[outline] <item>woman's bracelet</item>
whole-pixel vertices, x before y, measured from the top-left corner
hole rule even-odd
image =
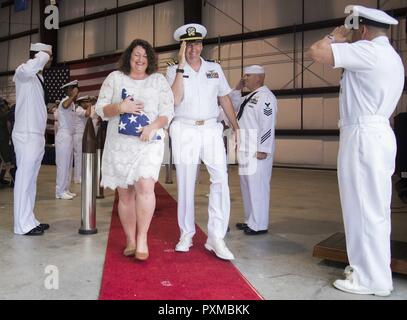
[[[122,114],[121,106],[122,102],[121,102],[117,104],[118,106],[118,113],[121,114]]]

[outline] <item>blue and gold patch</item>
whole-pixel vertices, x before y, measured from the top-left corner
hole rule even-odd
[[[271,103],[265,103],[265,109],[264,107],[263,111],[266,116],[271,116],[273,112],[271,107],[270,106]]]

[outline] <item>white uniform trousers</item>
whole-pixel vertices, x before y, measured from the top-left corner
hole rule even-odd
[[[390,220],[391,206],[392,182],[391,178],[395,168],[396,142],[394,134],[387,119],[379,116],[369,116],[356,119],[357,124],[347,123],[341,120],[340,143],[338,158],[338,174],[339,186],[346,238],[347,252],[350,265],[353,269],[353,277],[360,285],[373,290],[392,290],[392,275],[390,267],[391,258],[390,249],[390,240],[391,224]]]
[[[75,183],[76,182],[81,182],[81,178],[82,158],[82,146],[83,132],[79,132],[81,133],[75,133],[73,139],[73,145],[74,165],[74,171],[73,175]]]
[[[59,129],[58,133],[55,139],[56,165],[57,169],[56,180],[56,196],[60,196],[64,193],[68,191],[70,186],[71,180],[72,169],[73,155],[73,135],[67,130]]]
[[[248,171],[239,167],[240,184],[245,214],[245,222],[253,231],[268,230],[269,218],[270,186],[272,171],[273,157],[269,154],[265,160],[259,160],[253,155],[250,157],[245,157],[245,152],[239,152],[239,159],[246,158],[244,163],[249,162],[251,163],[247,163],[253,170]]]
[[[17,169],[14,190],[14,234],[24,234],[41,224],[36,220],[33,209],[34,210],[36,194],[36,184],[38,176],[45,150],[45,139],[43,135],[37,134],[18,133],[13,132],[12,136],[16,157]]]
[[[206,166],[210,176],[210,189],[208,211],[208,238],[213,239],[223,239],[227,231],[230,213],[230,193],[229,191],[225,149],[223,141],[223,126],[215,121],[209,121],[209,123],[200,126],[192,125],[175,120],[170,127],[170,133],[172,140],[172,150],[174,162],[176,167],[178,198],[178,223],[180,228],[181,236],[193,237],[195,233],[195,214],[194,201],[197,166],[201,159]]]

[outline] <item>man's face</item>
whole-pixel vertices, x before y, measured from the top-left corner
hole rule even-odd
[[[186,53],[185,51],[186,59],[189,60],[194,60],[200,57],[203,47],[203,45],[201,41],[189,41],[187,42],[186,43]]]
[[[253,90],[256,86],[259,80],[259,75],[257,74],[246,74],[245,73],[244,78],[245,88],[246,86],[249,90]]]
[[[82,108],[86,110],[90,107],[91,107],[92,103],[89,101],[83,101],[85,102],[81,102],[80,105]]]

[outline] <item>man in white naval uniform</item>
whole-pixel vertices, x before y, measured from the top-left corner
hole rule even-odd
[[[45,101],[46,95],[43,84],[44,80],[41,73],[44,68],[48,68],[51,64],[52,60],[52,46],[40,43],[36,43],[30,45],[30,60],[17,67],[13,78],[16,88],[16,98],[15,121],[12,137],[16,156],[17,167],[14,191],[14,233],[24,235],[42,235],[49,228],[49,224],[42,224],[35,218],[34,211],[36,192],[36,183],[45,149],[45,135],[47,119],[47,109]]]
[[[194,203],[195,183],[197,166],[201,160],[206,164],[211,180],[208,211],[208,237],[205,247],[208,251],[213,251],[220,259],[231,260],[235,258],[225,245],[224,238],[227,231],[230,213],[230,197],[225,149],[223,141],[223,125],[216,120],[219,114],[218,99],[234,130],[238,130],[238,126],[232,104],[228,95],[231,89],[219,64],[203,60],[200,56],[203,48],[202,41],[207,32],[204,26],[197,24],[187,24],[177,29],[174,34],[175,39],[182,42],[179,54],[179,64],[168,68],[167,73],[167,78],[173,90],[175,99],[175,117],[170,128],[173,156],[176,167],[178,194],[178,221],[180,229],[180,240],[175,249],[179,252],[187,252],[192,245],[192,239],[195,233],[194,212]]]
[[[74,139],[73,147],[74,161],[74,183],[81,183],[82,154],[82,144],[83,134],[85,129],[87,118],[91,116],[92,110],[92,104],[89,96],[82,96],[84,97],[79,97],[76,101],[78,105],[75,110]]]
[[[254,65],[244,68],[244,77],[230,95],[235,109],[238,112],[237,117],[241,134],[241,140],[240,147],[238,151],[240,184],[244,207],[245,215],[245,219],[244,223],[236,223],[238,229],[243,230],[246,235],[258,235],[268,232],[269,216],[270,184],[272,173],[273,158],[275,146],[275,130],[277,111],[277,99],[267,86],[264,85],[265,75],[265,71],[263,67],[258,65]],[[246,87],[251,91],[247,96],[242,97],[241,90]]]
[[[387,37],[387,28],[399,22],[382,11],[359,6],[353,6],[353,22],[339,28],[312,46],[309,53],[313,60],[344,69],[341,82],[340,105],[340,141],[338,159],[338,179],[345,230],[349,266],[345,270],[346,280],[335,280],[334,286],[343,291],[359,294],[389,295],[393,288],[392,281],[390,248],[392,177],[395,168],[396,144],[395,137],[388,120],[394,111],[403,90],[404,82],[404,69],[401,59],[390,43]],[[352,41],[348,44],[347,37],[352,32]]]
[[[75,102],[79,92],[78,85],[78,81],[74,80],[61,87],[61,89],[65,89],[67,95],[60,103],[58,107],[58,131],[55,138],[56,166],[57,167],[56,174],[56,199],[71,200],[77,195],[69,191],[71,182],[73,155],[73,145],[75,122]]]

